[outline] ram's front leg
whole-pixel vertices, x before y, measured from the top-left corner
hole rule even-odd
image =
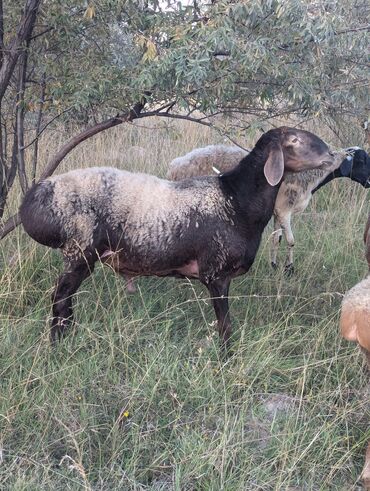
[[[127,275],[123,275],[125,279],[126,285],[126,291],[131,294],[133,294],[137,292],[137,287],[136,289],[135,281],[133,277]]]
[[[207,288],[208,288],[216,315],[218,324],[218,328],[221,344],[225,352],[229,350],[231,332],[232,330],[231,321],[229,311],[228,298],[230,282],[230,278],[220,280],[216,280],[206,283]]]

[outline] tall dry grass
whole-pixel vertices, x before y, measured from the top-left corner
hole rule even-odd
[[[366,269],[361,243],[362,231],[369,205],[367,192],[348,180],[336,180],[316,194],[309,209],[295,221],[297,275],[287,280],[281,271],[271,272],[268,253],[271,227],[267,229],[251,272],[233,282],[230,297],[234,326],[233,357],[226,361],[220,359],[213,312],[202,286],[184,280],[145,278],[138,280],[139,293],[129,297],[120,278],[101,266],[82,286],[75,298],[76,329],[56,350],[51,350],[48,340],[52,287],[62,265],[58,254],[32,242],[19,228],[0,244],[0,488],[6,490],[212,490],[361,490],[358,480],[363,461],[365,443],[369,438],[369,382],[358,349],[338,337],[338,314],[342,293],[363,277]],[[138,125],[123,126],[85,142],[70,154],[57,172],[77,167],[106,165],[163,175],[170,159],[201,145],[222,142],[223,138],[204,127],[141,121]],[[41,146],[40,167],[66,139],[65,132],[57,129],[45,135]],[[19,205],[17,193],[12,194],[9,213]]]

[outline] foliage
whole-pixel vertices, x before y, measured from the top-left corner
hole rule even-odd
[[[83,15],[85,3],[81,1],[52,2],[44,11],[42,22],[54,29],[39,41],[50,46],[42,49],[46,62],[46,70],[53,81],[50,85],[50,94],[57,103],[89,112],[120,110],[130,107],[144,95],[150,93],[150,102],[154,105],[175,100],[177,109],[198,110],[208,115],[218,111],[240,111],[260,117],[268,117],[277,112],[312,114],[330,113],[351,114],[365,119],[368,84],[367,50],[369,43],[369,7],[356,1],[324,2],[256,0],[245,2],[223,1],[185,6],[185,2],[168,2],[165,7],[157,2],[140,2],[99,0],[91,4],[92,16]]]
[[[216,126],[226,133],[250,138],[258,130],[267,128],[266,122],[277,116],[297,115],[301,120],[320,117],[330,121],[342,119],[361,122],[368,117],[368,67],[367,50],[369,43],[370,10],[366,3],[350,0],[330,2],[322,0],[313,3],[306,0],[191,1],[123,0],[68,0],[63,1],[15,0],[0,2],[3,18],[2,69],[9,65],[8,47],[32,3],[38,6],[36,22],[24,40],[19,42],[13,58],[16,62],[11,81],[3,86],[5,95],[1,102],[0,186],[0,218],[4,211],[8,193],[18,172],[23,193],[39,173],[37,163],[38,135],[56,119],[86,127],[102,121],[111,121],[88,134],[84,134],[84,138],[122,121],[154,115],[162,117],[180,117]]]

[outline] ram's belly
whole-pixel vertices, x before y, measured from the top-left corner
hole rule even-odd
[[[101,259],[118,273],[133,276],[179,276],[193,278],[198,278],[205,282],[222,277],[225,272],[233,277],[243,273],[249,268],[245,268],[245,258],[240,252],[245,246],[244,241],[233,232],[231,227],[221,231],[212,224],[204,222],[203,227],[214,227],[212,233],[202,234],[197,227],[191,226],[185,230],[178,228],[179,235],[168,234],[164,236],[150,235],[143,240],[131,235],[123,235],[120,242],[113,241],[101,251]],[[114,242],[115,247],[110,247]]]
[[[156,260],[151,264],[146,261],[146,265],[144,262],[139,263],[135,260],[134,262],[121,251],[106,250],[101,257],[102,262],[113,269],[116,273],[132,276],[182,276],[192,278],[199,278],[199,268],[198,261],[194,259],[187,260],[183,263],[179,260],[168,258],[164,260],[162,264],[160,260]]]

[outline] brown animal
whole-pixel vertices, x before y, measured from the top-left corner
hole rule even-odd
[[[340,322],[341,335],[348,340],[357,342],[363,352],[366,359],[369,370],[370,370],[370,214],[369,216],[364,234],[365,248],[365,253],[369,269],[369,275],[363,280],[346,293],[342,303]],[[362,477],[364,484],[366,490],[370,491],[370,441],[366,450],[365,464],[362,473]]]

